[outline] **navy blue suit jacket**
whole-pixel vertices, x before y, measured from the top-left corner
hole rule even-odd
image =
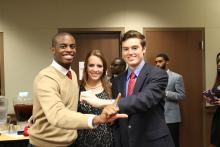
[[[124,73],[117,78],[113,79],[112,86],[113,97],[116,98],[119,92],[122,94],[122,98],[118,105],[121,113],[125,113],[129,115],[128,119],[120,119],[116,121],[113,127],[114,145],[116,147],[174,147],[172,140],[170,136],[168,128],[165,122],[164,111],[164,105],[165,89],[167,85],[168,81],[168,76],[165,71],[145,63],[145,64],[136,80],[136,83],[134,88],[133,95],[125,97],[126,95],[126,80],[127,72]],[[161,138],[169,138],[166,140],[166,145],[164,145],[164,139],[161,143]]]

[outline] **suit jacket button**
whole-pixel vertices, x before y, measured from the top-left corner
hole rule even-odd
[[[128,125],[129,130],[131,127],[131,125]]]

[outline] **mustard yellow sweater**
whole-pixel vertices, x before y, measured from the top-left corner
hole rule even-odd
[[[78,96],[79,92],[76,74],[72,70],[72,80],[68,79],[68,77],[64,75],[51,66],[50,66],[42,70],[40,73],[39,73],[34,81],[33,88],[33,122],[34,122],[29,131],[30,137],[29,135],[30,143],[36,146],[43,147],[61,147],[68,146],[74,142],[77,137],[77,133],[76,129],[89,128],[88,123],[88,118],[92,115],[82,114],[77,112]]]

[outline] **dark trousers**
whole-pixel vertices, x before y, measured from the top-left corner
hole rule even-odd
[[[179,140],[179,127],[180,123],[171,123],[167,124],[171,134],[173,140],[175,145],[175,147],[180,147]]]

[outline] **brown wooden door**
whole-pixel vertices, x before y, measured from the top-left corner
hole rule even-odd
[[[119,57],[120,55],[120,37],[123,30],[122,28],[114,30],[112,29],[86,29],[70,29],[66,30],[61,29],[60,31],[67,31],[74,35],[75,39],[76,39],[77,49],[76,55],[72,65],[72,67],[76,73],[79,79],[79,62],[84,61],[88,52],[92,50],[98,49],[102,51],[104,54],[107,61],[108,67],[110,66],[110,62],[116,57]]]
[[[201,93],[203,89],[203,70],[204,67],[203,62],[203,52],[201,48],[201,43],[204,39],[203,38],[204,29],[146,29],[144,30],[147,40],[147,48],[146,59],[152,64],[154,64],[155,56],[160,53],[165,53],[169,55],[170,61],[169,69],[183,75],[186,94],[185,100],[181,102],[181,106],[182,120],[180,133],[180,137],[181,147],[203,147],[203,100],[201,96]]]

